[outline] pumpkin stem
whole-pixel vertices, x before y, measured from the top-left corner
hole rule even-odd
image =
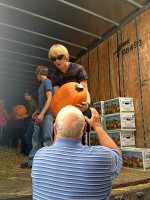
[[[77,90],[79,92],[84,90],[84,87],[80,84],[76,84],[75,86],[75,90]]]

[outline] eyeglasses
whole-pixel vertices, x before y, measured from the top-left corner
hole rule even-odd
[[[61,59],[65,56],[63,55],[59,55],[56,57],[52,57],[50,58],[52,62],[56,61],[57,60],[63,60]]]

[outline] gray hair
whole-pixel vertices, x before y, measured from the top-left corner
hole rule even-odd
[[[67,138],[82,137],[83,130],[85,125],[85,120],[83,115],[81,111],[77,108],[73,106],[65,106],[65,107],[61,109],[56,118],[55,124],[56,123],[57,134],[60,136],[67,137]]]

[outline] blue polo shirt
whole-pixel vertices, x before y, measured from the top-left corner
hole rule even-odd
[[[109,148],[102,146],[95,146],[91,147],[87,146],[81,144],[80,140],[72,139],[57,139],[55,144],[49,147],[44,147],[37,152],[34,158],[32,171],[33,191],[33,200],[61,200],[59,199],[70,200],[80,199],[91,200],[105,200],[109,199],[111,189],[112,185],[112,179],[116,178],[121,168],[122,164],[122,158],[119,152],[115,150],[110,150]]]

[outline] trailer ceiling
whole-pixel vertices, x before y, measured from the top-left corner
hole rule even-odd
[[[45,65],[50,69],[50,74],[54,70],[54,66],[48,59],[48,51],[51,45],[58,43],[65,45],[69,51],[71,60],[78,58],[81,55],[88,51],[106,38],[110,34],[116,31],[121,26],[145,10],[150,7],[150,0],[68,0],[0,0],[0,92],[0,96],[11,98],[23,96],[23,92],[25,88],[37,89],[38,85],[34,71],[38,65]]]

